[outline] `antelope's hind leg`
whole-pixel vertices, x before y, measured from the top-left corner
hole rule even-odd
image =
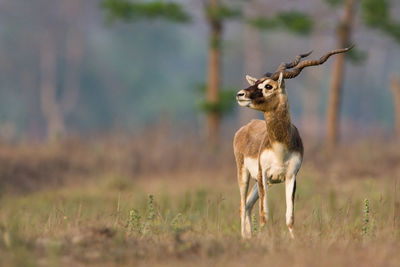
[[[259,197],[258,192],[258,187],[256,182],[247,198],[246,205],[246,218],[245,223],[247,228],[247,226],[251,228],[251,222],[252,220],[251,215],[254,204],[255,204]]]
[[[294,238],[294,230],[293,232],[294,226],[294,203],[296,187],[296,177],[294,176],[285,181],[286,204],[286,223],[288,227],[291,237]]]
[[[240,194],[240,211],[241,229],[241,233],[243,238],[250,238],[251,236],[251,223],[246,221],[246,211],[247,213],[246,207],[247,209],[246,201],[249,185],[250,175],[247,169],[243,166],[241,167],[243,168],[238,168],[238,182]]]

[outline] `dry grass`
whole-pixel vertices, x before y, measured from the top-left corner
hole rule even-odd
[[[283,185],[272,186],[270,198],[271,219],[265,229],[258,229],[257,222],[253,226],[256,230],[255,236],[247,241],[240,238],[238,211],[239,196],[236,183],[234,164],[229,144],[224,145],[219,153],[211,153],[200,143],[190,142],[190,138],[175,140],[163,135],[141,135],[137,137],[105,138],[88,141],[71,140],[46,146],[27,144],[0,147],[2,193],[0,197],[0,266],[128,266],[171,265],[222,266],[261,265],[270,264],[274,266],[400,266],[400,230],[400,153],[393,145],[375,142],[346,145],[331,155],[317,147],[307,148],[305,162],[298,178],[295,212],[296,241],[290,239],[285,225]]]

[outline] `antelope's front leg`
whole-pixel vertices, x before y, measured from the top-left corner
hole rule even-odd
[[[269,218],[268,198],[268,186],[266,174],[265,176],[264,174],[262,179],[263,185],[263,196],[264,196],[262,200],[260,199],[260,203],[262,201],[263,203],[263,214],[265,222],[265,223],[268,222]]]
[[[266,184],[264,187],[264,176],[263,178],[259,172],[259,174],[257,180],[258,190],[258,194],[260,199],[259,208],[260,222],[260,226],[262,227],[266,224],[268,217],[268,205],[267,207]]]
[[[243,168],[244,169],[238,170],[238,180],[240,195],[240,211],[241,229],[241,233],[243,238],[250,238],[251,236],[251,225],[250,221],[246,222],[246,213],[247,209],[246,204],[246,200],[248,191],[249,183],[249,178],[250,180],[249,174],[247,170]]]
[[[294,174],[293,176],[288,179],[287,178],[285,182],[286,200],[286,223],[288,227],[291,237],[294,238],[293,225],[294,227],[294,202],[296,187],[296,178]]]

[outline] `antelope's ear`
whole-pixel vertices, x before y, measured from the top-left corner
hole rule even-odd
[[[280,72],[280,74],[278,80],[278,87],[281,88],[282,87],[283,79],[283,72]]]
[[[257,79],[248,75],[246,75],[246,79],[250,85],[254,85],[257,81]]]

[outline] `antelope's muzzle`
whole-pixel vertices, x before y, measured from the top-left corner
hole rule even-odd
[[[237,93],[236,98],[236,99],[238,103],[240,106],[244,106],[248,107],[250,105],[251,101],[247,96],[247,94],[245,90],[241,90]]]

